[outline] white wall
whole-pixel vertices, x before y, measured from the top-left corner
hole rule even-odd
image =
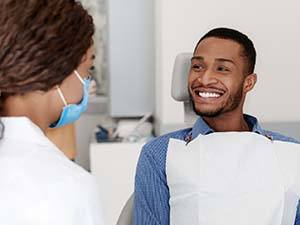
[[[237,29],[247,34],[253,41],[256,47],[258,57],[256,70],[259,79],[256,88],[247,100],[246,111],[257,116],[262,122],[277,122],[300,121],[300,109],[299,92],[300,74],[298,70],[300,58],[300,31],[299,27],[300,15],[300,2],[296,0],[278,1],[264,0],[266,1],[254,0],[249,1],[235,0],[220,1],[216,0],[207,1],[191,0],[156,0],[156,76],[156,118],[160,125],[160,131],[164,131],[166,126],[172,127],[173,125],[183,123],[183,111],[182,104],[174,101],[170,96],[171,84],[171,79],[173,64],[176,54],[180,52],[191,52],[199,38],[209,30],[215,27],[224,26]]]

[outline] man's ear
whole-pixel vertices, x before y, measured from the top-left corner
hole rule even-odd
[[[247,75],[244,82],[244,87],[243,89],[245,93],[246,93],[250,91],[253,89],[257,81],[257,75],[254,73]]]

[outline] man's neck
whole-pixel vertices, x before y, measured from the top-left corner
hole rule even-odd
[[[216,132],[224,132],[235,131],[239,132],[244,131],[250,131],[250,129],[245,119],[244,118],[243,113],[238,113],[240,114],[230,112],[230,113],[223,114],[216,117],[203,117],[204,120],[210,127],[212,129]]]

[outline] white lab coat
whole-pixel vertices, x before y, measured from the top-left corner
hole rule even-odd
[[[184,141],[171,139],[169,143],[166,167],[167,181],[170,192],[170,225],[288,225],[294,225],[297,204],[300,197],[300,144],[277,141],[272,141],[261,135],[251,132],[225,132],[199,136],[187,145]]]
[[[38,127],[27,118],[23,117],[7,117],[1,118],[5,127],[4,136],[0,143],[0,225],[103,225],[99,198],[93,177],[87,172],[68,159],[44,134]]]

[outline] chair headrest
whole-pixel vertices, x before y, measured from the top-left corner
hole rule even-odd
[[[188,90],[188,78],[190,67],[191,59],[193,55],[192,53],[181,53],[176,56],[176,57],[173,70],[172,81],[171,94],[173,98],[177,101],[189,101],[190,98]]]

